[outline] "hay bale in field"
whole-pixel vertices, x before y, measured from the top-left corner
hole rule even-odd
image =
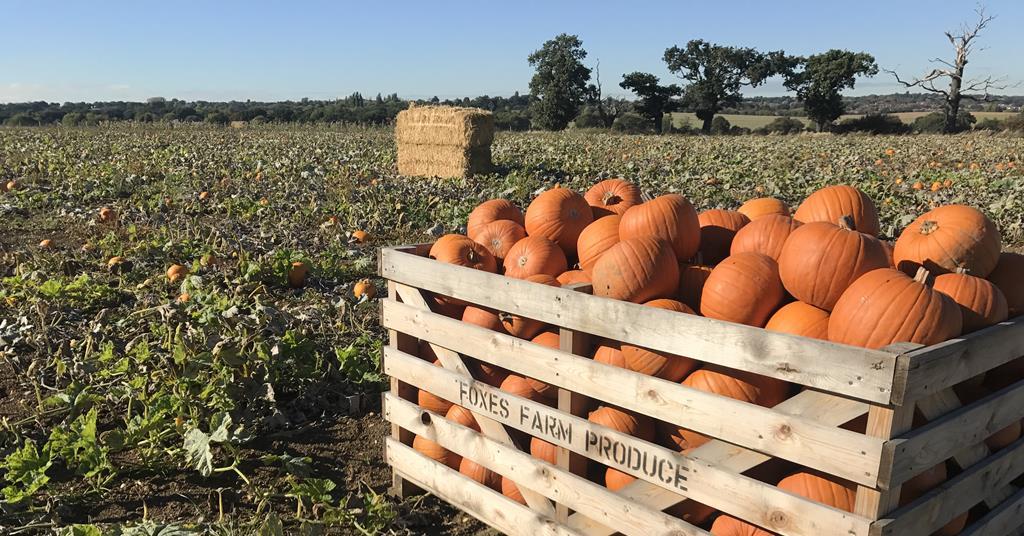
[[[398,170],[401,175],[416,176],[462,177],[474,174],[490,172],[492,167],[490,146],[494,136],[494,121],[491,113],[482,109],[433,106],[420,106],[407,109],[398,114],[395,132],[398,149]]]

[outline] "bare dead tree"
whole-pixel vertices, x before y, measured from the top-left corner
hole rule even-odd
[[[979,18],[972,27],[966,23],[962,24],[958,32],[946,31],[945,35],[956,50],[956,58],[952,63],[937,57],[929,61],[940,64],[944,67],[934,69],[924,76],[907,80],[902,79],[894,70],[882,69],[894,76],[897,82],[908,88],[918,87],[926,91],[943,95],[945,100],[944,107],[945,122],[944,132],[951,133],[956,131],[956,122],[961,100],[986,101],[990,100],[990,91],[1008,88],[1005,78],[994,78],[990,76],[979,79],[964,79],[964,72],[970,56],[975,50],[975,39],[996,17],[985,13],[985,7],[978,7],[975,11]],[[936,87],[936,83],[948,78],[950,82],[947,89]]]
[[[599,117],[602,123],[605,128],[610,128],[617,114],[615,110],[609,111],[602,93],[602,86],[600,76],[600,60],[598,59],[593,69],[593,75],[594,83],[590,84],[591,99],[593,104],[596,108]]]

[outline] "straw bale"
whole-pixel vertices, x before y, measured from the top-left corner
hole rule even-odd
[[[493,115],[488,111],[476,108],[447,107],[443,106],[415,106],[400,112],[397,117],[396,126],[396,139],[398,143],[442,145],[465,147],[479,147],[488,146],[492,143],[495,131]]]
[[[465,148],[450,145],[413,144],[405,143],[398,146],[398,170],[400,175],[411,176],[455,178],[464,177],[476,174],[485,174],[492,171],[491,158],[491,151],[489,146]]]

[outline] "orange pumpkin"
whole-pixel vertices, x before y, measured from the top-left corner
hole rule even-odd
[[[480,432],[479,426],[471,411],[464,407],[459,405],[453,405],[445,415],[446,419],[455,423]]]
[[[634,481],[635,477],[632,476],[613,468],[606,468],[605,477],[605,486],[612,491],[618,491],[625,487]]]
[[[500,389],[514,395],[532,400],[536,398],[538,394],[534,389],[530,382],[524,377],[514,374],[509,374],[500,385]]]
[[[532,378],[525,378],[540,398],[550,400],[557,400],[558,394],[558,387],[548,384]],[[530,342],[555,349],[560,349],[560,336],[558,332],[552,331],[545,331],[534,337]]]
[[[820,222],[834,223],[847,214],[854,219],[854,228],[863,233],[873,236],[878,236],[880,229],[880,224],[876,208],[872,200],[865,194],[856,188],[846,185],[835,185],[818,190],[807,197],[794,214],[794,219],[803,223]]]
[[[467,458],[463,458],[460,463],[459,468],[459,472],[471,479],[492,489],[500,492],[501,480],[501,475]]]
[[[461,461],[461,456],[444,448],[439,444],[424,437],[417,435],[413,441],[413,449],[428,457],[453,469],[457,470]]]
[[[712,526],[710,531],[713,536],[772,536],[772,534],[746,522],[724,514],[716,518]]]
[[[427,391],[419,389],[417,399],[418,404],[421,408],[444,416],[451,408],[454,404]],[[434,360],[433,364],[438,367],[443,367],[439,360]]]
[[[521,504],[526,505],[527,503],[520,490],[514,482],[506,477],[501,476],[501,482],[500,486],[502,494],[512,500]]]
[[[852,219],[847,216],[840,219],[838,225],[825,222],[814,222],[806,224],[795,230],[785,244],[779,259],[779,274],[786,290],[797,299],[825,310],[831,310],[842,294],[857,278],[871,270],[888,267],[888,261],[882,242],[876,238],[853,230]]]
[[[732,242],[737,232],[750,222],[748,217],[739,212],[717,209],[701,212],[698,217],[701,228],[699,252],[703,255],[704,261],[711,265],[717,264],[729,255]]]
[[[464,235],[450,234],[441,237],[433,244],[427,257],[446,263],[462,266],[493,273],[497,267],[495,258],[484,246],[475,242]]]
[[[654,436],[654,425],[650,418],[620,409],[615,407],[602,405],[589,413],[588,420],[596,424],[648,441],[652,440]]]
[[[700,311],[701,299],[705,282],[712,272],[712,267],[703,264],[702,258],[698,258],[695,264],[680,264],[679,267],[680,278],[677,296],[679,300],[695,311]]]
[[[621,352],[626,368],[640,373],[658,377],[673,382],[679,382],[688,374],[697,367],[698,363],[690,358],[651,350],[624,343],[621,346]],[[643,305],[688,314],[694,314],[693,310],[684,304],[675,300],[667,299],[655,299]]]
[[[510,313],[503,312],[498,315],[506,332],[516,337],[527,339],[532,338],[542,331],[547,324],[543,322]],[[546,274],[538,274],[529,276],[525,279],[526,281],[550,286],[559,287],[560,285],[554,277]]]
[[[510,220],[499,220],[486,224],[479,228],[473,239],[477,243],[483,245],[495,258],[497,263],[501,264],[508,253],[516,243],[526,237],[526,233],[522,226]]]
[[[575,253],[580,234],[593,220],[592,210],[583,197],[574,191],[566,188],[556,187],[539,194],[528,207],[525,218],[525,227],[528,235],[544,237],[556,243],[566,252],[570,254]]]
[[[1005,252],[1000,255],[997,265],[987,278],[1002,291],[1007,301],[1008,307],[1008,316],[1012,318],[1024,314],[1024,277],[1020,276],[1024,273],[1024,254]]]
[[[676,292],[679,282],[678,264],[668,243],[648,237],[625,239],[607,250],[596,263],[591,271],[594,295],[609,298],[640,303],[661,297],[670,297]]]
[[[502,199],[491,199],[480,204],[469,214],[467,225],[467,236],[474,239],[477,231],[487,224],[495,221],[504,220],[508,220],[524,226],[524,218],[521,210],[508,200]]]
[[[971,404],[1016,381],[1015,379],[1008,383],[1000,380],[995,380],[987,376],[982,384],[974,384],[967,382],[962,383],[954,387],[956,393],[963,405]],[[1002,429],[994,433],[985,440],[987,446],[994,452],[998,451],[1008,446],[1021,437],[1022,431],[1022,424],[1020,420],[1016,420]]]
[[[619,242],[619,224],[622,218],[617,215],[612,215],[596,220],[585,228],[580,235],[577,244],[577,252],[579,260],[579,267],[588,273],[603,253]]]
[[[830,317],[829,312],[800,301],[796,301],[785,305],[773,314],[765,326],[767,330],[774,331],[823,340],[828,340],[828,328]]]
[[[556,278],[562,287],[575,284],[590,284],[591,282],[590,276],[585,272],[581,270],[569,270],[561,274]]]
[[[640,189],[635,185],[618,177],[601,181],[590,188],[584,195],[585,200],[592,207],[593,215],[595,220],[614,214],[621,216],[627,209],[642,202]]]
[[[1008,318],[1008,310],[1007,301],[1001,290],[991,282],[965,273],[961,268],[955,273],[942,274],[936,277],[934,283],[934,289],[952,298],[960,307],[963,318],[963,325],[962,332],[966,334],[1002,322]],[[1024,272],[1019,276],[1024,277]]]
[[[497,312],[490,309],[472,305],[466,307],[461,318],[463,322],[503,333],[505,332],[504,328]]]
[[[799,472],[782,479],[778,484],[779,488],[811,500],[848,512],[854,512],[856,498],[856,485],[845,481],[834,480],[834,477],[827,477],[805,472]]]
[[[904,483],[901,488],[899,505],[904,506],[911,503],[947,480],[947,470],[944,461],[921,473]],[[969,512],[965,512],[949,522],[946,526],[935,532],[932,536],[953,536],[959,534],[965,528]]]
[[[537,236],[528,236],[515,244],[504,259],[504,274],[509,277],[519,279],[524,279],[537,274],[546,274],[554,277],[566,271],[567,267],[567,261],[564,251],[555,243],[545,238]]]
[[[594,361],[605,364],[622,368],[627,368],[623,354],[621,350],[621,345],[619,342],[606,339],[602,339],[596,346],[593,357]]]
[[[921,216],[904,229],[894,246],[894,261],[899,269],[913,275],[919,267],[923,266],[935,275],[954,271],[958,268],[963,268],[970,274],[984,278],[991,273],[999,261],[1001,237],[993,222],[976,208],[962,205],[948,205],[936,208]]]
[[[532,437],[530,443],[530,454],[534,457],[552,464],[557,464],[557,459],[558,447],[544,440],[537,437]]]
[[[692,204],[683,196],[676,194],[666,194],[644,203],[632,207],[623,214],[619,231],[621,240],[626,240],[643,237],[653,238],[666,241],[670,244],[678,260],[683,261],[691,259],[697,252],[700,241],[700,224],[697,213]]]
[[[859,278],[843,293],[832,312],[829,324],[829,341],[876,349],[898,342],[908,342],[926,345],[935,344],[960,335],[962,328],[962,316],[956,302],[927,284],[928,272],[922,268],[914,279],[898,270],[887,268],[881,268],[867,273]]]
[[[745,252],[752,252],[764,254],[777,261],[788,238],[802,224],[790,217],[778,215],[766,215],[755,220],[738,231],[732,241],[730,251],[732,255]]]
[[[742,205],[737,211],[745,215],[752,221],[765,216],[777,215],[780,216],[790,216],[790,211],[787,205],[782,201],[778,199],[770,197],[764,197],[749,200]]]
[[[763,327],[769,318],[785,299],[785,291],[779,277],[778,264],[768,256],[758,253],[746,252],[729,257],[713,269],[704,285],[701,299],[700,312],[707,317],[759,327]]]

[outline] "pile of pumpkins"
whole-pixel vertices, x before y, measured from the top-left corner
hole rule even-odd
[[[537,195],[524,212],[506,199],[493,199],[478,205],[469,216],[465,235],[447,234],[432,244],[430,258],[554,287],[589,282],[594,295],[802,336],[875,349],[899,342],[932,345],[1024,314],[1024,255],[1000,251],[1001,239],[995,224],[976,208],[959,205],[940,206],[914,220],[892,244],[879,238],[880,224],[875,205],[866,194],[848,185],[833,185],[814,192],[792,213],[783,201],[772,198],[751,199],[736,210],[713,209],[698,213],[688,199],[674,192],[649,199],[631,182],[617,178],[600,181],[583,194],[558,186]],[[589,354],[594,360],[753,404],[772,408],[799,390],[787,382],[610,340],[598,340]],[[856,486],[776,459],[746,474],[813,500],[852,512]],[[539,321],[439,296],[436,311],[462,321],[554,348],[560,344],[556,328]],[[710,441],[705,435],[604,404],[589,413],[590,421],[686,453]],[[513,482],[422,437],[416,437],[413,448],[522,503],[522,496]],[[471,359],[468,367],[478,380],[532,400],[555,405],[557,388]],[[719,535],[770,534],[689,499],[668,511]],[[957,389],[966,404],[1024,377],[1024,357]],[[418,404],[460,424],[479,430],[471,411],[421,390]],[[945,462],[905,483],[900,503],[910,502],[948,478]],[[590,478],[616,491],[635,480],[627,474],[590,462]],[[518,437],[535,457],[555,464],[557,448],[540,438]],[[1020,422],[987,439],[989,447],[996,451],[1021,437]],[[940,533],[957,534],[966,522],[966,512]],[[423,344],[419,356],[440,366],[429,345]],[[848,429],[865,432],[866,418],[845,424]]]

